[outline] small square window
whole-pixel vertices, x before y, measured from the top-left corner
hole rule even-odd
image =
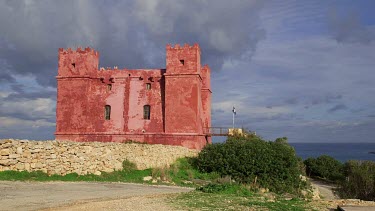
[[[146,88],[147,90],[151,90],[151,83],[146,83]]]
[[[107,91],[111,91],[112,89],[112,84],[107,84]]]
[[[184,60],[180,60],[180,62],[183,66],[184,64]]]

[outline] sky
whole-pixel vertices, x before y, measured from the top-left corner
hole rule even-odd
[[[55,123],[57,63],[58,48],[92,47],[100,52],[100,66],[125,68],[165,68],[165,44],[199,43],[202,53],[202,62],[212,67],[211,82],[213,94],[212,111],[212,126],[232,127],[232,106],[236,107],[235,125],[254,132],[269,141],[280,137],[288,137],[289,142],[368,142],[375,143],[375,12],[375,1],[371,0],[305,0],[267,1],[247,0],[187,0],[145,0],[141,1],[97,0],[40,0],[36,1],[24,0],[11,1],[0,0],[0,138],[34,139],[39,140],[54,139]]]

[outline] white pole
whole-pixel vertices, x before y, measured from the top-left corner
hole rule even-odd
[[[234,118],[235,115],[233,111],[232,110],[233,120],[233,130],[234,128],[234,120],[235,116]]]

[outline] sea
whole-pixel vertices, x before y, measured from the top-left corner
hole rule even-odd
[[[342,162],[345,162],[349,160],[366,160],[375,161],[375,143],[288,143],[294,147],[296,152],[297,156],[302,157],[302,159],[306,159],[310,157],[317,157],[321,155],[327,155],[332,157]]]

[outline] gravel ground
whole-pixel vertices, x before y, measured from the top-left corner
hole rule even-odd
[[[165,202],[166,195],[154,195],[152,196],[140,196],[114,200],[104,201],[95,201],[82,203],[72,204],[65,206],[54,208],[50,208],[44,211],[92,211],[111,210],[115,211],[120,210],[131,210],[154,211],[172,211],[177,209],[172,207]]]
[[[126,206],[133,210],[136,209],[145,210],[141,206],[151,206],[156,199],[155,203],[164,206],[157,196],[167,194],[174,193],[187,192],[193,190],[188,188],[164,186],[155,186],[135,184],[117,183],[70,182],[29,182],[7,181],[0,181],[0,210],[38,210],[50,208],[64,209],[64,206],[74,207],[85,206],[90,207],[92,204],[102,208],[113,205],[113,210],[119,209],[126,210]],[[137,202],[139,198],[145,198],[141,203]],[[164,208],[152,210],[169,210]]]

